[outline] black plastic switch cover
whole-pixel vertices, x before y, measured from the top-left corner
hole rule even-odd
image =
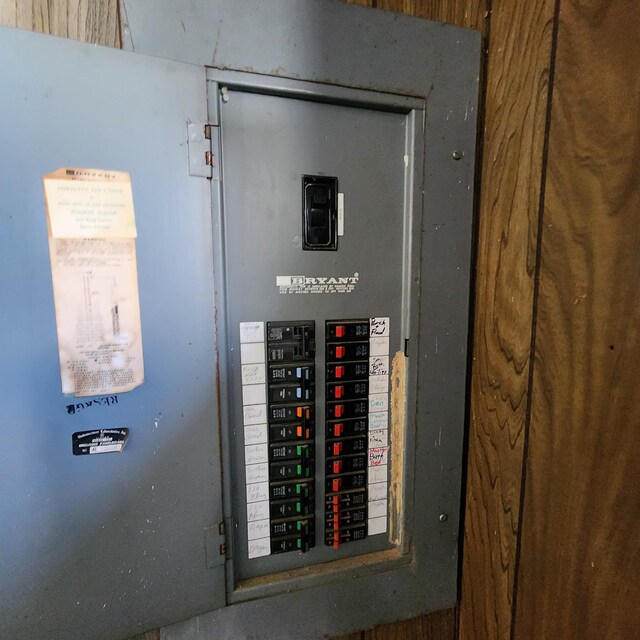
[[[302,175],[302,201],[303,250],[337,250],[337,201],[338,179],[334,177]]]

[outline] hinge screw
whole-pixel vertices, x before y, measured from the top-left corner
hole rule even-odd
[[[452,156],[454,160],[459,160],[463,158],[464,156],[464,151],[455,150],[454,152],[453,150]]]
[[[441,513],[439,517],[439,521],[443,523],[447,521],[448,519],[448,514],[444,513]]]

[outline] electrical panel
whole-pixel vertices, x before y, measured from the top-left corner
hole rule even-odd
[[[0,52],[14,61],[1,70],[0,115],[13,125],[0,131],[3,198],[0,207],[0,303],[12,311],[0,317],[3,354],[0,417],[7,485],[0,498],[0,629],[14,640],[40,636],[113,640],[161,626],[166,640],[327,637],[453,605],[456,597],[458,528],[465,398],[472,189],[479,38],[471,32],[327,1],[177,3],[173,12],[159,11],[151,0],[126,3],[128,53],[0,28]],[[42,177],[69,166],[128,172],[133,194],[144,382],[130,391],[83,398],[62,394],[42,186]],[[117,446],[92,446],[94,437],[117,437]]]

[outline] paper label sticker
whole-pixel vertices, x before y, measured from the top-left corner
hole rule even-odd
[[[248,523],[248,539],[253,540],[267,537],[270,533],[270,521],[267,519]]]
[[[119,453],[124,449],[129,436],[129,428],[113,428],[111,429],[104,429],[76,432],[72,436],[72,451],[74,455],[87,455],[116,452]]]
[[[344,193],[337,193],[337,236],[344,236]]]
[[[280,294],[344,294],[351,293],[355,288],[359,281],[359,273],[357,272],[350,276],[317,276],[295,275],[284,275],[276,276],[276,284]]]
[[[245,464],[250,465],[268,462],[268,447],[266,443],[261,444],[249,445],[245,446]]]
[[[258,364],[244,364],[241,366],[242,374],[242,385],[257,384],[265,384],[266,380],[266,373],[265,366],[262,362]]]
[[[254,405],[243,406],[243,417],[245,426],[266,423],[267,421],[267,409],[266,404],[258,404]]]
[[[264,322],[240,322],[240,343],[251,343],[264,342]]]
[[[387,529],[387,519],[386,514],[385,516],[373,518],[368,519],[368,526],[367,531],[368,535],[374,535],[378,534],[385,533]]]
[[[247,503],[249,503],[267,500],[269,499],[269,486],[268,482],[258,482],[260,483],[248,484],[246,488],[247,499]]]
[[[389,356],[376,356],[369,358],[369,375],[372,376],[380,375],[387,376],[389,375]]]
[[[241,349],[241,364],[265,363],[265,348],[264,343],[243,343],[240,345]]]
[[[242,389],[243,403],[245,405],[262,404],[266,403],[266,388],[265,384],[254,384],[252,385],[243,385]]]
[[[369,376],[369,394],[387,393],[389,389],[389,376],[382,375],[378,376]]]
[[[370,431],[384,429],[388,429],[388,412],[375,412],[373,413],[369,413],[368,417],[369,427]]]
[[[126,173],[88,169],[61,169],[43,177],[61,378],[62,392],[81,397],[129,392],[144,382],[144,372],[135,241],[136,233],[130,177]]]
[[[387,507],[388,503],[386,499],[382,499],[378,500],[369,500],[367,507],[367,514],[370,519],[376,518],[381,516],[386,517],[387,515]]]
[[[268,429],[267,424],[256,424],[254,425],[248,425],[244,427],[244,441],[245,445],[253,445],[268,442]]]
[[[389,337],[370,337],[370,356],[380,356],[389,355]]]
[[[390,322],[388,317],[380,317],[378,318],[370,318],[370,337],[389,337]]]
[[[369,448],[369,467],[381,466],[387,464],[387,457],[388,447]]]
[[[269,517],[269,500],[264,501],[249,503],[247,506],[247,516],[248,522],[259,520],[268,519]]]
[[[259,464],[246,465],[245,469],[246,475],[246,480],[247,484],[266,482],[269,480],[268,464],[264,463]]]
[[[373,483],[368,485],[368,497],[369,501],[386,500],[387,498],[387,492],[388,486],[387,482],[381,482],[377,483]]]
[[[249,541],[248,548],[248,555],[249,559],[265,556],[270,554],[270,538],[261,538],[263,539],[253,540]]]
[[[373,466],[368,469],[368,482],[372,484],[382,482],[387,483],[387,465],[383,465],[381,466]]]
[[[368,436],[368,444],[369,448],[387,447],[388,443],[388,429],[380,429],[382,430],[369,431]]]

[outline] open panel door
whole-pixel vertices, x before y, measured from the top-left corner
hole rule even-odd
[[[189,176],[187,121],[207,122],[205,72],[202,68],[10,29],[0,29],[0,150],[0,434],[3,444],[0,455],[0,627],[5,638],[120,638],[225,605],[224,560],[219,554],[222,517],[216,379],[210,184],[205,178]],[[137,227],[137,263],[146,378],[140,387],[109,400],[62,395],[42,181],[43,176],[64,166],[126,171],[131,175]],[[126,426],[131,434],[122,454],[73,456],[71,435],[77,431]]]

